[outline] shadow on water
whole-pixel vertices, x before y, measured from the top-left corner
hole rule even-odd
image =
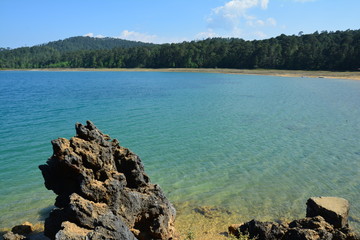
[[[42,209],[38,212],[39,214],[39,221],[43,221],[48,217],[50,213],[55,207],[54,205],[51,205],[47,207]]]
[[[1,240],[5,239],[3,237],[3,235],[7,233],[7,231],[0,231],[0,240]]]
[[[230,238],[230,234],[227,232],[222,232],[218,234],[220,235],[228,238],[229,236]]]

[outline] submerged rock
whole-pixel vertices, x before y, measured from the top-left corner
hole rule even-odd
[[[11,232],[15,233],[16,234],[23,235],[27,235],[33,232],[34,230],[34,228],[32,224],[28,222],[24,222],[23,224],[14,226],[11,230]]]
[[[35,226],[29,222],[25,222],[23,223],[15,226],[9,231],[4,234],[3,233],[2,239],[0,236],[0,239],[9,240],[22,240],[20,239],[29,240],[44,240],[49,239],[42,234],[42,228],[38,226]]]
[[[349,204],[347,200],[341,198],[329,197],[322,197],[318,198],[310,198],[307,202],[307,217],[299,220],[295,220],[287,224],[282,224],[274,222],[263,222],[255,220],[239,225],[240,226],[233,225],[229,227],[229,232],[237,237],[248,234],[250,238],[255,238],[259,240],[275,240],[279,239],[284,240],[316,240],[320,239],[329,240],[358,240],[360,239],[349,227],[347,223],[349,208]]]
[[[14,233],[11,231],[8,232],[3,235],[3,239],[6,240],[25,240],[26,238],[27,237],[19,234]]]
[[[212,206],[201,206],[199,207],[195,207],[193,210],[194,212],[199,214],[207,218],[211,219],[219,217],[224,214],[229,215],[233,214],[232,213],[226,209],[218,207]]]
[[[174,235],[174,224],[176,212],[173,206],[167,199],[158,185],[150,183],[150,179],[146,174],[142,163],[139,157],[128,149],[121,146],[116,139],[111,140],[109,136],[104,134],[91,122],[87,121],[87,126],[77,123],[75,128],[77,135],[69,140],[61,138],[52,141],[53,149],[53,155],[48,159],[47,164],[39,166],[45,180],[45,186],[58,195],[55,202],[56,207],[45,221],[45,235],[53,239],[172,239]]]

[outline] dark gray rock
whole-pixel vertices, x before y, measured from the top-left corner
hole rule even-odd
[[[325,220],[331,224],[336,228],[340,228],[347,227],[348,223],[348,216],[350,207],[349,203],[346,199],[342,198],[334,197],[313,197],[307,200],[307,211],[306,216],[309,217],[322,216]]]
[[[315,216],[308,217],[290,222],[289,224],[281,224],[274,222],[263,222],[255,220],[245,223],[239,226],[233,225],[229,227],[229,232],[237,237],[248,234],[251,238],[255,238],[259,240],[273,240],[277,239],[286,240],[359,240],[360,238],[345,224],[344,216],[346,216],[349,210],[347,201],[340,200],[333,201],[333,199],[326,199],[331,201],[329,202],[336,203],[335,207],[330,205],[323,204],[319,207],[310,209],[311,213],[316,212]],[[313,206],[312,199],[314,198],[308,199],[308,208]],[[331,218],[329,218],[329,209],[338,214],[330,214]],[[341,228],[339,228],[339,223],[342,223]],[[326,210],[322,210],[326,205]],[[309,214],[309,209],[307,211]]]
[[[70,229],[85,229],[90,230],[84,236],[84,231],[80,231],[80,235],[92,239],[172,239],[174,234],[175,209],[167,199],[158,185],[150,183],[150,179],[146,174],[140,158],[128,149],[120,146],[116,139],[111,140],[109,136],[104,134],[92,123],[88,121],[86,126],[76,123],[76,131],[77,135],[69,140],[62,138],[52,141],[54,152],[45,165],[39,166],[45,180],[45,186],[57,194],[55,205],[57,208],[52,211],[45,222],[45,235],[53,239],[73,239]]]
[[[310,229],[289,229],[284,236],[283,240],[319,240],[320,238],[319,234],[315,231]]]
[[[310,217],[292,221],[289,225],[290,228],[295,228],[314,229],[324,229],[328,231],[332,231],[334,227],[330,224],[327,222],[326,222],[324,218],[320,216],[316,216],[311,218]]]
[[[33,232],[33,225],[31,224],[32,223],[27,222],[23,223],[24,224],[14,226],[11,231],[16,234],[23,235],[27,235]]]
[[[239,227],[239,232],[237,237],[240,236],[240,233],[244,234],[249,233],[250,237],[250,238],[265,239],[273,240],[280,239],[283,237],[286,231],[286,226],[277,223],[271,222],[263,222],[255,220],[250,221],[244,224]]]
[[[117,221],[115,219],[107,220],[105,216],[103,224],[109,223],[109,226],[100,225],[93,229],[95,230],[90,230],[86,228],[82,228],[75,224],[67,221],[63,222],[61,226],[61,230],[57,232],[55,238],[63,240],[100,240],[104,239],[115,240],[136,240],[136,239],[132,232],[128,228],[121,220]]]

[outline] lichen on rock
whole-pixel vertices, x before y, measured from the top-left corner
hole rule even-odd
[[[53,149],[53,154],[44,165],[39,166],[45,180],[45,187],[58,195],[55,202],[55,208],[45,222],[45,234],[52,239],[72,239],[71,234],[76,234],[78,239],[173,239],[175,232],[174,225],[176,210],[167,199],[158,185],[151,183],[149,178],[146,174],[141,159],[128,149],[120,146],[118,141],[101,132],[92,122],[88,121],[86,125],[76,124],[76,135],[70,139],[60,138],[52,141]]]

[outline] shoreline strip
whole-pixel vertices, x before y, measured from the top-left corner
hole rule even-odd
[[[157,69],[141,68],[48,68],[44,69],[4,69],[0,70],[1,71],[48,71],[55,72],[59,71],[72,72],[87,71],[110,72],[180,72],[203,73],[216,73],[229,74],[252,75],[264,75],[286,77],[320,78],[346,79],[351,80],[360,80],[360,71],[348,72],[319,71],[299,70],[287,70],[265,69],[233,69],[211,68],[161,68]]]

